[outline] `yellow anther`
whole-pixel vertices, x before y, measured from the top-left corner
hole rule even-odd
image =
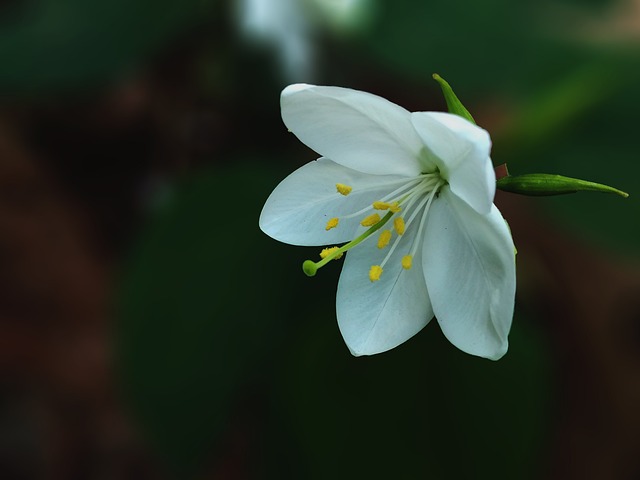
[[[339,249],[339,247],[335,246],[333,247],[328,247],[323,249],[320,254],[321,259],[324,259],[330,255],[331,255]],[[335,260],[340,259],[343,255],[343,253],[340,253],[334,257]]]
[[[339,220],[338,218],[331,218],[327,223],[325,228],[327,231],[334,228],[338,226]]]
[[[397,234],[399,235],[403,235],[405,231],[405,225],[403,217],[396,217],[394,220],[394,228]]]
[[[381,232],[381,233],[378,240],[377,246],[380,250],[381,249],[387,246],[389,243],[391,239],[392,234],[390,230],[385,230]]]
[[[360,223],[363,226],[367,227],[372,226],[379,222],[381,218],[380,217],[379,215],[374,213],[374,214],[370,215],[363,219]]]
[[[379,210],[388,210],[391,206],[391,205],[385,202],[379,201],[375,201],[372,205],[374,209]]]
[[[412,257],[411,255],[407,255],[402,258],[401,263],[403,268],[408,270],[409,269],[412,267]]]
[[[345,196],[350,195],[348,194],[352,192],[352,187],[344,184],[338,183],[336,185],[337,192]]]
[[[394,213],[397,213],[401,211],[401,207],[400,207],[398,202],[393,202],[389,207],[390,211]]]
[[[371,282],[374,282],[379,280],[382,273],[383,273],[383,269],[379,266],[378,265],[374,265],[370,268],[369,277]]]

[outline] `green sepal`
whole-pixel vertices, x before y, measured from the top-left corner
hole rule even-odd
[[[497,180],[497,188],[504,191],[532,196],[548,196],[575,193],[579,191],[593,191],[616,194],[626,198],[629,194],[615,188],[605,185],[583,180],[552,174],[533,173],[514,176],[508,175]]]
[[[466,119],[476,125],[476,123],[469,111],[464,106],[455,94],[449,84],[441,77],[437,74],[433,74],[433,78],[438,82],[442,89],[449,112],[450,113],[458,115]]]

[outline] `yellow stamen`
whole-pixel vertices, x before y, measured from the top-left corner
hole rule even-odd
[[[385,202],[379,201],[375,201],[372,205],[374,209],[379,210],[388,210],[391,206],[391,205]]]
[[[401,207],[400,207],[398,202],[393,202],[389,207],[390,211],[394,213],[397,213],[401,211]]]
[[[333,247],[329,247],[325,248],[321,251],[320,256],[323,259],[327,257],[332,254],[340,248],[336,246]],[[335,256],[334,260],[340,259],[343,255],[343,253],[338,254],[340,255]]]
[[[412,257],[411,255],[407,255],[402,258],[401,263],[403,268],[408,270],[409,269],[412,267]]]
[[[327,231],[338,226],[339,220],[338,218],[331,218],[327,223],[325,228]]]
[[[403,235],[405,231],[405,225],[403,217],[396,217],[394,220],[394,228],[397,234],[399,235]]]
[[[378,240],[377,246],[380,250],[381,249],[387,246],[389,243],[391,239],[392,234],[390,230],[385,230],[381,232],[381,233]]]
[[[373,265],[370,270],[369,274],[370,282],[374,282],[379,280],[382,273],[383,273],[383,269],[379,266],[377,265]]]
[[[379,222],[381,217],[377,214],[372,214],[363,219],[360,223],[363,226],[367,227],[372,226]]]
[[[344,184],[338,183],[337,182],[336,187],[337,191],[341,194],[345,196],[350,195],[348,194],[352,192],[352,187]]]

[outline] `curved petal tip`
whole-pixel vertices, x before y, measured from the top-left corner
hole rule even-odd
[[[289,85],[283,89],[281,93],[281,97],[285,97],[314,87],[315,86],[303,83],[299,83],[297,84],[293,84]]]
[[[484,357],[492,361],[496,361],[500,359],[507,353],[508,349],[508,340],[504,339],[506,340],[500,345],[500,347],[495,350]],[[479,355],[482,356],[484,355]]]

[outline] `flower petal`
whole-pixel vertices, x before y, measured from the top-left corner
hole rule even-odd
[[[327,231],[325,227],[329,219],[354,213],[368,206],[399,186],[398,182],[406,181],[405,177],[386,175],[368,175],[345,167],[325,158],[303,165],[287,177],[276,187],[267,200],[260,215],[259,226],[266,234],[277,240],[294,245],[308,246],[341,243],[354,239],[360,221],[368,214],[363,214],[350,219],[341,219],[337,227]],[[336,183],[346,184],[353,188],[349,196],[344,196],[337,192]]]
[[[339,280],[336,305],[339,328],[350,351],[355,356],[376,354],[389,350],[406,341],[426,326],[433,316],[433,312],[427,291],[422,270],[419,251],[411,269],[406,270],[401,267],[401,258],[408,253],[417,229],[411,229],[403,236],[402,241],[385,266],[382,275],[378,281],[372,283],[369,278],[369,271],[372,265],[379,265],[391,246],[378,250],[376,234],[347,253],[344,267]]]
[[[423,144],[411,125],[410,113],[401,107],[375,95],[346,88],[313,86],[304,84],[294,84],[284,89],[281,95],[281,107],[283,120],[288,129],[296,135],[302,142],[320,154],[344,166],[369,174],[393,174],[409,176],[415,176],[422,172],[418,159]]]
[[[416,131],[430,152],[442,175],[449,183],[452,192],[468,204],[479,213],[486,214],[490,211],[495,193],[496,185],[495,175],[490,157],[491,141],[487,131],[456,115],[440,112],[416,112],[411,114],[411,120]]]
[[[458,348],[468,353],[496,360],[506,353],[508,346],[507,338],[513,316],[516,279],[514,246],[508,226],[496,207],[492,206],[489,215],[480,215],[455,196],[445,187],[430,208],[423,249],[423,264],[428,290],[436,317],[445,336]]]

